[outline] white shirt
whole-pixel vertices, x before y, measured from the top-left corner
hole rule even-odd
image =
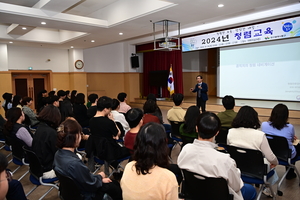
[[[114,110],[110,112],[113,114],[113,117],[116,122],[120,122],[122,125],[125,132],[125,133],[129,130],[130,130],[129,124],[128,123],[125,118],[124,114],[117,112],[119,111]]]

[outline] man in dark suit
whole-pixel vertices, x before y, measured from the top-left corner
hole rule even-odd
[[[208,99],[207,90],[208,92],[208,87],[206,83],[202,82],[203,79],[201,75],[199,75],[196,77],[197,83],[195,86],[195,88],[191,88],[190,91],[194,93],[197,93],[196,102],[197,100],[197,105],[200,109],[201,108],[202,113],[205,112],[206,112],[206,102]]]

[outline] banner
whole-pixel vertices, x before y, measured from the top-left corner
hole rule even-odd
[[[170,97],[174,92],[174,80],[173,75],[172,66],[171,64],[168,80],[168,90],[170,93]]]

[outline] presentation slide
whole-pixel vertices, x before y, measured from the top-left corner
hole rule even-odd
[[[277,100],[292,101],[300,101],[300,38],[287,39],[245,45],[241,45],[230,47],[220,48],[220,66],[218,70],[218,75],[219,79],[218,86],[218,96],[222,97],[226,95],[231,95],[236,98],[249,99]]]

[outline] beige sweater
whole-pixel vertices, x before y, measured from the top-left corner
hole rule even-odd
[[[123,197],[124,200],[174,200],[178,199],[178,186],[175,175],[170,171],[166,169],[156,166],[150,170],[150,174],[144,175],[140,174],[139,176],[136,172],[135,165],[136,161],[132,161],[126,165],[121,181],[121,185]]]

